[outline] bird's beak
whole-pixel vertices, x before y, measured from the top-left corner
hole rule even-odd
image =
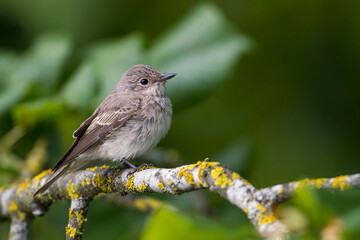
[[[157,81],[162,82],[168,80],[172,78],[178,74],[174,73],[171,73],[169,74],[163,74],[159,80]]]

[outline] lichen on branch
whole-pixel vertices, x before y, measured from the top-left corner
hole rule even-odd
[[[251,183],[244,179],[237,173],[226,168],[217,162],[211,162],[207,160],[196,163],[169,169],[151,167],[143,167],[133,173],[128,169],[117,167],[102,166],[69,173],[59,179],[43,194],[33,198],[33,193],[44,184],[49,175],[50,170],[45,171],[34,177],[26,179],[22,182],[0,190],[0,218],[11,219],[13,230],[15,226],[26,226],[19,232],[26,234],[33,218],[45,214],[52,202],[64,199],[71,199],[71,206],[69,214],[69,223],[66,229],[66,239],[81,239],[84,227],[89,202],[100,193],[117,193],[123,195],[130,193],[156,193],[179,194],[202,189],[208,189],[224,198],[245,212],[252,223],[263,237],[283,237],[287,232],[286,226],[277,218],[275,211],[276,205],[287,200],[298,188],[307,187],[344,190],[360,186],[360,174],[330,178],[308,179],[282,184],[261,189],[256,189]]]

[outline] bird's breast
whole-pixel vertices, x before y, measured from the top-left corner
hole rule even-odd
[[[116,161],[125,158],[131,158],[139,156],[154,148],[157,144],[166,134],[170,128],[172,112],[172,108],[170,100],[166,97],[156,98],[150,99],[143,101],[147,104],[142,105],[140,111],[135,116],[131,118],[119,129],[110,136],[108,140],[103,143],[100,150],[106,158]]]
[[[171,124],[172,108],[170,100],[167,98],[159,98],[152,101],[149,101],[148,105],[143,107],[141,117],[139,121],[139,125],[136,129],[137,134],[137,138],[134,139],[132,144],[135,145],[141,143],[145,147],[144,152],[154,147],[167,133],[169,129]]]

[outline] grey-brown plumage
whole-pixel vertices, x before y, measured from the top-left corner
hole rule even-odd
[[[137,65],[126,71],[112,93],[104,100],[89,118],[85,120],[73,134],[75,141],[65,154],[52,169],[52,175],[48,178],[46,182],[34,195],[35,196],[46,191],[54,181],[69,170],[78,168],[92,160],[101,159],[105,159],[113,161],[122,161],[139,156],[151,149],[163,138],[168,131],[171,123],[172,108],[170,100],[166,97],[165,88],[165,82],[177,74],[162,74],[150,66],[144,65]]]

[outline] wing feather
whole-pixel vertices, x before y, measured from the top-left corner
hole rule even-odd
[[[137,111],[140,105],[140,101],[141,100],[137,99],[127,106],[119,107],[109,107],[102,111],[97,109],[92,116],[91,116],[81,124],[79,128],[75,131],[73,135],[76,139],[75,141],[68,151],[64,156],[56,165],[52,170],[55,171],[62,165],[70,164],[74,159],[96,144],[100,144],[113,130],[119,128],[124,125],[129,118]]]

